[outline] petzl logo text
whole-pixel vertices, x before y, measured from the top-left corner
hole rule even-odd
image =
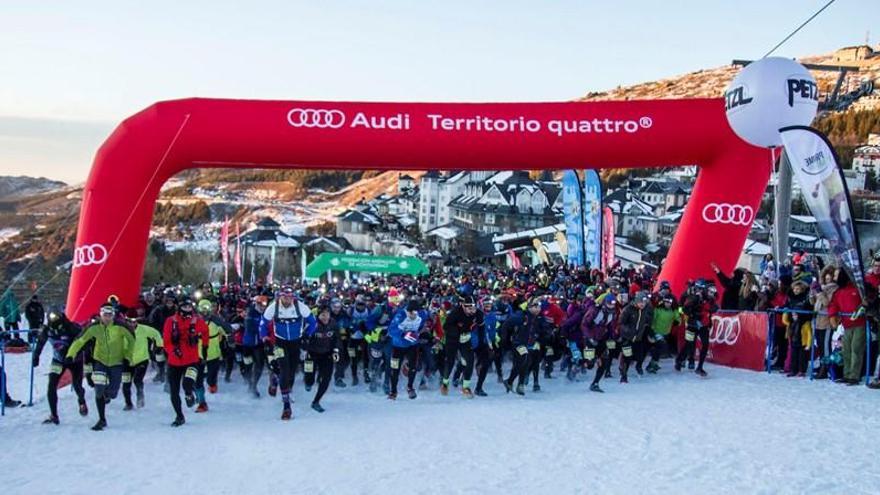
[[[336,109],[312,109],[294,108],[289,111],[287,115],[288,122],[292,127],[303,128],[336,129],[340,128],[345,124],[346,118],[345,114],[341,111]]]
[[[746,90],[745,86],[739,86],[730,90],[725,93],[726,110],[730,110],[735,108],[752,102],[754,98],[746,97]]]
[[[816,83],[812,81],[803,79],[787,79],[788,105],[793,108],[796,96],[799,100],[818,101],[818,87]],[[798,103],[803,103],[806,101],[798,101]]]

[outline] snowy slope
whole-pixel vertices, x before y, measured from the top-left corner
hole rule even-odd
[[[328,411],[321,416],[307,408],[310,398],[297,380],[293,422],[281,423],[278,399],[247,399],[239,376],[209,399],[211,411],[205,415],[187,414],[188,423],[179,430],[167,426],[173,417],[168,399],[156,385],[148,384],[146,409],[125,413],[120,399],[108,406],[110,429],[97,434],[88,429],[96,417],[80,418],[75,411],[75,400],[69,388],[60,393],[62,424],[57,427],[40,425],[48,410],[44,399],[33,407],[11,410],[0,421],[0,485],[6,493],[146,493],[167,495],[179,493],[331,493],[706,493],[875,493],[880,483],[874,455],[880,440],[879,393],[858,386],[854,388],[710,366],[708,380],[670,371],[668,362],[659,375],[634,380],[628,385],[607,382],[605,395],[587,393],[585,383],[571,384],[558,379],[543,382],[546,391],[521,398],[505,394],[494,380],[487,388],[490,397],[468,401],[455,394],[443,398],[434,390],[422,392],[417,400],[400,399],[392,404],[380,395],[370,395],[363,386],[330,391],[323,402]],[[12,390],[18,399],[26,396],[28,355],[8,356]],[[38,397],[44,394],[48,352],[38,373]]]

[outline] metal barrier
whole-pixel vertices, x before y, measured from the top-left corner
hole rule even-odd
[[[810,311],[796,310],[785,308],[766,310],[765,312],[772,315],[783,314],[802,314],[813,315],[811,337],[809,368],[809,380],[814,380],[815,371],[814,367],[816,346],[818,345],[816,338],[816,316],[830,316],[828,312],[824,311],[820,312]],[[870,370],[871,366],[871,328],[870,319],[865,317],[865,372],[865,385],[869,384],[871,376]],[[773,348],[773,338],[775,331],[776,319],[771,317],[768,324],[767,367],[768,374],[772,371],[771,357]],[[837,313],[834,317],[851,317],[858,313]],[[732,313],[749,312],[747,311],[738,311],[724,310],[725,313]],[[865,316],[861,313],[860,318]]]
[[[22,333],[18,330],[8,331],[0,330],[0,370],[3,370],[0,373],[0,416],[5,416],[8,380],[6,370],[6,348],[7,338],[14,334]],[[30,368],[29,393],[28,406],[33,406],[34,379],[33,355],[35,348],[35,343],[29,343]]]

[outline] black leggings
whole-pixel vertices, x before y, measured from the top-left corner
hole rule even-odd
[[[126,366],[123,372],[122,381],[122,389],[125,402],[128,405],[132,405],[131,391],[132,385],[133,382],[139,395],[143,393],[144,387],[144,378],[146,374],[149,361],[145,361],[134,366]]]
[[[255,390],[262,375],[265,361],[265,354],[261,346],[242,346],[242,371],[249,381],[249,387]]]
[[[370,360],[367,343],[364,339],[353,339],[348,341],[348,348],[347,353],[351,367],[352,377],[353,378],[357,375],[358,363],[362,362],[365,373],[366,373],[370,366]]]
[[[481,390],[484,384],[487,375],[492,365],[493,352],[487,345],[480,345],[475,351],[476,365],[478,369],[478,373],[476,389]]]
[[[512,350],[513,362],[509,375],[506,382],[511,386],[513,385],[514,378],[518,378],[518,385],[523,385],[525,381],[529,368],[529,352],[526,346],[517,346]]]
[[[206,378],[207,384],[211,387],[217,386],[219,373],[223,359],[221,358],[217,358],[207,361],[206,365],[207,369],[206,374]]]
[[[418,346],[413,346],[406,348],[402,348],[396,347],[392,348],[392,356],[390,364],[391,374],[390,380],[391,384],[391,393],[396,394],[399,378],[402,359],[406,359],[406,363],[408,368],[407,373],[407,384],[408,390],[413,389],[415,379],[417,372],[417,366],[416,362],[418,353]]]
[[[602,340],[598,342],[595,348],[595,357],[598,361],[596,373],[592,382],[593,385],[598,385],[610,367],[614,359],[614,352],[607,350],[607,341]],[[615,343],[615,351],[616,349],[616,341]]]
[[[277,349],[276,352],[276,358],[279,362],[279,385],[283,396],[290,394],[295,381],[295,375],[300,363],[300,341],[291,341],[278,339],[275,347],[283,350],[283,356],[277,357]]]
[[[533,385],[539,386],[539,375],[541,362],[543,361],[544,356],[544,352],[543,347],[538,349],[530,349],[528,355],[529,353],[529,371],[531,371],[533,379]]]
[[[348,339],[344,340],[340,340],[338,344],[339,352],[339,360],[335,364],[335,379],[340,380],[344,379],[346,367],[350,364],[350,359],[348,353]]]
[[[170,394],[171,402],[177,418],[183,418],[184,416],[182,411],[180,395],[181,385],[186,396],[192,396],[194,391],[196,380],[198,376],[198,363],[182,366],[176,366],[168,365],[167,371],[167,375],[170,388]]]
[[[316,373],[318,386],[315,396],[313,400],[313,404],[319,404],[321,400],[328,388],[333,375],[334,367],[332,353],[325,353],[321,354],[315,353],[309,353],[304,364],[304,381],[306,386],[310,387],[316,382]]]
[[[474,353],[471,347],[470,340],[462,344],[457,336],[451,339],[447,335],[445,362],[442,371],[443,383],[448,384],[450,375],[458,359],[459,353],[464,363],[463,378],[466,383],[471,380],[474,368]]]
[[[688,328],[687,331],[694,332],[696,338],[689,340],[686,338],[684,346],[677,356],[676,361],[679,364],[683,363],[686,358],[692,364],[694,361],[696,339],[700,339],[701,347],[697,369],[702,369],[709,349],[709,327],[706,326],[699,329],[693,328]]]
[[[65,370],[69,370],[72,378],[72,386],[77,396],[79,404],[85,404],[85,391],[82,384],[83,374],[83,366],[81,361],[74,361],[74,363],[66,366],[61,362],[53,360],[51,364],[51,369],[48,382],[47,398],[52,416],[57,417],[57,389],[60,378]]]

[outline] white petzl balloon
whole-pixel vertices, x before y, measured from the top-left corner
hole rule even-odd
[[[731,127],[738,136],[750,144],[761,147],[777,147],[781,145],[780,128],[797,125],[808,126],[816,116],[818,104],[818,88],[815,79],[809,71],[795,60],[779,57],[770,57],[753,62],[742,69],[732,82],[725,92],[726,116]]]

